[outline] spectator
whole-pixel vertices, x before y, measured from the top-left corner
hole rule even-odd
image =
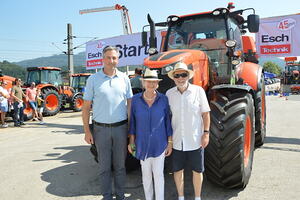
[[[168,97],[172,114],[173,142],[173,149],[172,158],[174,177],[178,195],[178,200],[184,200],[184,169],[186,165],[191,167],[193,174],[193,183],[195,196],[195,200],[201,200],[201,191],[203,179],[204,165],[204,148],[208,145],[209,139],[210,116],[209,113],[210,109],[204,89],[202,87],[189,83],[188,80],[192,78],[194,74],[193,70],[189,70],[186,64],[182,62],[175,65],[173,70],[168,73],[168,76],[175,82],[176,86],[167,91],[166,96]]]
[[[1,127],[3,128],[7,128],[9,124],[5,123],[5,118],[6,114],[8,111],[8,100],[10,96],[6,88],[5,88],[7,84],[7,83],[5,80],[1,83],[0,88],[0,103],[1,119]]]
[[[112,200],[112,178],[111,165],[114,169],[114,180],[116,200],[122,200],[125,198],[124,194],[126,173],[125,168],[125,161],[127,153],[128,116],[130,109],[132,95],[132,91],[129,79],[126,75],[118,70],[117,67],[119,60],[119,50],[115,47],[109,46],[103,49],[103,60],[104,68],[97,73],[90,76],[87,81],[86,89],[84,95],[84,101],[82,109],[82,117],[84,126],[85,140],[88,144],[95,144],[98,151],[99,168],[100,178],[100,188],[103,196],[103,200]],[[90,114],[91,105],[93,110],[93,136],[89,126]]]
[[[145,90],[145,92],[134,95],[132,99],[130,125],[129,133],[130,137],[130,143],[128,146],[128,151],[133,154],[136,150],[136,158],[140,160],[142,171],[142,177],[145,196],[145,200],[153,200],[154,193],[153,182],[154,180],[155,196],[156,200],[164,200],[164,164],[165,156],[169,156],[172,151],[172,132],[169,106],[167,97],[163,94],[157,92],[158,84],[161,79],[158,79],[157,72],[154,70],[147,69],[142,80]]]
[[[37,99],[37,90],[35,82],[32,82],[30,87],[26,89],[26,96],[27,94],[29,104],[33,111],[33,121],[37,121],[37,118],[35,117],[38,117],[37,108],[36,97]]]
[[[43,114],[44,105],[44,101],[42,97],[42,94],[39,88],[37,91],[36,103],[37,101],[37,109],[38,119],[40,120],[39,124],[43,125],[44,123],[43,119],[43,115],[42,112]]]
[[[133,78],[131,79],[130,80],[131,86],[133,91],[133,95],[134,94],[141,92],[142,92],[142,84],[140,78],[141,80],[142,76],[141,77],[143,69],[138,67],[138,68],[135,69],[135,74]]]
[[[21,125],[25,125],[24,120],[23,109],[24,111],[23,97],[27,98],[27,97],[23,92],[21,87],[22,83],[21,79],[16,79],[15,84],[12,89],[11,94],[14,100],[13,106],[14,110],[14,126],[16,127],[20,127]]]

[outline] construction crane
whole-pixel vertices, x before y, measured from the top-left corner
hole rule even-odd
[[[120,10],[121,14],[121,18],[123,27],[123,30],[124,34],[132,34],[132,30],[130,20],[128,13],[128,10],[124,5],[122,6],[118,4],[114,5],[116,6],[107,7],[97,8],[88,9],[84,9],[79,11],[80,14],[86,14],[95,12],[99,12],[115,10]]]

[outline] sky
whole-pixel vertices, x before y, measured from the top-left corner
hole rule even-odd
[[[141,32],[143,26],[147,24],[147,12],[151,15],[155,22],[164,22],[169,15],[180,15],[210,11],[220,7],[227,7],[227,3],[232,1],[216,0],[149,0],[147,1],[141,0],[45,0],[0,0],[0,63],[4,60],[11,62],[16,62],[29,59],[60,54],[67,49],[67,45],[63,44],[67,34],[67,23],[72,24],[73,34],[76,37],[73,42],[75,47],[80,46],[74,50],[75,54],[85,51],[85,43],[95,38],[102,39],[122,35],[123,31],[120,11],[116,11],[118,10],[80,15],[78,10],[113,6],[116,4],[124,5],[128,10],[132,26],[133,32]],[[273,0],[234,0],[235,9],[254,8],[256,12],[261,18],[286,15],[300,13],[299,0],[286,0],[281,2]]]

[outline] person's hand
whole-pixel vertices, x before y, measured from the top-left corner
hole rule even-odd
[[[202,135],[201,142],[201,146],[204,148],[206,148],[209,142],[209,134],[205,133]]]
[[[165,154],[166,157],[171,155],[172,151],[172,147],[173,147],[172,143],[168,142],[168,145],[166,149]]]
[[[85,138],[85,141],[89,144],[94,144],[93,136],[92,136],[91,132],[86,132],[85,135],[84,140]]]
[[[133,149],[131,148],[131,144],[128,144],[128,150],[131,155],[133,153]]]

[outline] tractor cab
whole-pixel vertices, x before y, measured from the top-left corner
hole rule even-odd
[[[70,75],[72,76],[72,81],[71,86],[74,90],[75,92],[79,92],[83,93],[84,91],[85,85],[86,87],[86,82],[88,78],[91,74],[92,73],[80,73],[78,74],[74,74]]]
[[[242,62],[250,60],[250,58],[256,62],[255,53],[255,46],[252,38],[246,36],[242,36],[246,31],[246,27],[251,32],[258,32],[259,20],[258,16],[254,14],[250,14],[246,21],[242,15],[244,11],[254,9],[246,9],[231,12],[230,8],[219,8],[209,12],[178,16],[172,15],[167,18],[167,22],[159,23],[155,24],[148,14],[148,19],[150,26],[150,42],[149,54],[153,56],[145,60],[144,65],[150,68],[159,68],[160,74],[164,80],[160,84],[161,91],[164,92],[171,86],[172,81],[168,80],[167,74],[177,62],[184,62],[188,67],[194,71],[197,78],[190,81],[201,86],[205,89],[210,85],[234,82],[231,80],[234,73],[235,67]],[[161,48],[163,52],[158,53],[156,49],[155,29],[155,25],[166,25],[168,29]],[[146,34],[143,34],[143,44],[147,44]],[[210,74],[210,82],[206,77]],[[162,87],[167,86],[167,88]]]
[[[61,70],[60,68],[52,67],[31,67],[27,68],[27,70],[28,73],[27,76],[26,86],[30,86],[31,83],[34,82],[38,85],[50,84],[55,86],[57,87],[61,85],[62,85]]]

